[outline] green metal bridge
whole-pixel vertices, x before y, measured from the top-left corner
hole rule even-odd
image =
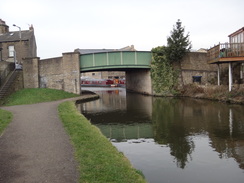
[[[97,53],[81,54],[80,57],[80,71],[82,72],[101,71],[105,70],[124,71],[132,69],[150,69],[150,67],[152,55],[150,51],[113,51],[111,52],[101,52]]]

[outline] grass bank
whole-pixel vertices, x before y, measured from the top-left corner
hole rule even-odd
[[[24,89],[16,92],[11,95],[3,101],[3,105],[8,106],[17,105],[30,104],[53,101],[68,98],[75,97],[79,96],[79,95],[62,91],[63,90],[59,90],[44,88],[35,88],[31,89]]]
[[[0,137],[2,133],[7,126],[12,120],[12,116],[13,117],[12,113],[4,110],[0,109]]]
[[[115,148],[107,138],[101,134],[100,130],[89,122],[85,117],[78,112],[73,102],[65,102],[60,104],[58,108],[60,117],[61,117],[64,126],[69,135],[74,146],[76,151],[76,157],[80,165],[80,182],[93,182],[102,183],[106,182],[125,183],[142,183],[147,181],[141,176],[139,171],[133,168],[127,158]]]

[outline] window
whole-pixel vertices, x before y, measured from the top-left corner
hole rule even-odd
[[[10,46],[8,47],[9,53],[9,57],[14,57],[14,46]]]

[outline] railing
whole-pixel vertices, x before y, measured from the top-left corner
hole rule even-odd
[[[212,62],[218,60],[219,58],[236,57],[244,57],[244,43],[223,43],[225,44],[220,44],[208,50],[207,54],[208,58],[208,62]]]

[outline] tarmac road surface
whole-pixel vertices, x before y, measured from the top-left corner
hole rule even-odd
[[[69,137],[66,133],[58,116],[57,108],[60,103],[66,100],[75,100],[74,99],[67,99],[59,101],[45,103],[41,103],[29,105],[24,105],[5,107],[0,107],[3,109],[12,112],[14,116],[13,120],[5,130],[0,139],[0,183],[73,183],[78,182],[79,176],[78,169],[78,165],[74,157],[74,149],[70,142]],[[82,95],[79,99],[84,97]]]

